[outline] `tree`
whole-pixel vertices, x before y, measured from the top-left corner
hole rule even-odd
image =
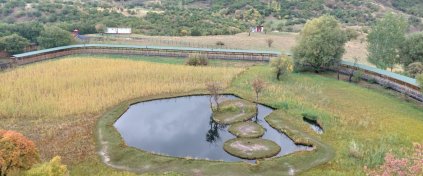
[[[423,63],[421,62],[415,62],[411,64],[406,68],[406,70],[409,75],[409,76],[414,78],[418,75],[423,74]]]
[[[50,161],[46,163],[44,163],[27,171],[25,175],[28,176],[64,176],[68,175],[68,171],[66,165],[63,165],[61,162],[61,157],[57,156]]]
[[[269,38],[270,39],[266,39],[266,42],[269,48],[271,48],[273,43],[274,43],[274,40]]]
[[[293,66],[292,61],[290,58],[286,57],[278,57],[280,58],[275,58],[271,60],[271,65],[274,69],[274,71],[276,75],[277,80],[280,80],[280,77],[288,73],[293,71]]]
[[[261,79],[259,78],[257,78],[253,80],[252,85],[254,91],[256,95],[256,102],[258,102],[259,96],[259,95],[263,90],[265,86],[265,82]]]
[[[105,28],[104,24],[98,23],[100,24],[96,24],[95,27],[96,32],[102,34],[105,32]]]
[[[24,169],[30,169],[33,165],[39,161],[39,156],[34,143],[26,138],[22,134],[12,131],[0,130],[0,176],[4,176],[13,171]]]
[[[401,45],[400,49],[400,53],[401,63],[403,66],[407,66],[414,62],[423,62],[423,31],[419,33],[411,34],[410,36],[406,38],[405,42]]]
[[[48,27],[45,27],[45,28],[41,33],[37,40],[39,44],[42,48],[51,48],[56,47],[69,45],[73,43],[73,38],[70,32],[64,30],[58,27],[52,26]]]
[[[219,104],[220,94],[223,89],[220,83],[218,82],[210,82],[206,84],[207,90],[209,91],[210,95],[210,103],[212,98],[213,98],[215,102],[216,106],[216,110],[219,111],[220,109]]]
[[[27,39],[31,42],[35,43],[37,40],[37,38],[40,34],[43,29],[43,25],[37,22],[31,22],[27,23],[21,23],[14,25],[13,26],[13,31],[17,32],[19,35]]]
[[[30,44],[28,40],[27,39],[22,37],[17,34],[14,34],[0,38],[0,50],[3,50],[11,54],[15,54],[22,53],[26,47]]]
[[[331,16],[325,15],[307,22],[304,27],[299,36],[299,40],[297,45],[293,48],[294,54],[295,66],[307,67],[309,66],[314,69],[316,73],[323,67],[328,67],[333,66],[337,63],[340,62],[341,58],[345,51],[344,46],[347,41],[347,37],[345,33],[341,28],[338,22],[335,18]]]
[[[399,62],[399,50],[401,45],[405,39],[405,33],[407,29],[408,25],[406,20],[401,16],[390,13],[385,15],[383,19],[378,20],[374,26],[372,26],[371,30],[368,36],[368,53],[369,51],[368,60],[369,62],[375,65],[379,68],[384,69],[390,68],[391,72],[395,64]]]

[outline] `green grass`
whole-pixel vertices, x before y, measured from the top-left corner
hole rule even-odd
[[[277,81],[271,73],[270,69],[266,67],[254,67],[235,80],[232,85],[231,91],[235,91],[242,96],[250,99],[254,99],[250,85],[251,80],[258,76],[266,80],[267,84],[266,90],[260,98],[260,102],[265,103],[277,108],[284,109],[287,115],[273,116],[265,120],[279,121],[272,124],[277,124],[289,122],[311,135],[321,139],[325,143],[330,145],[336,150],[336,156],[334,160],[328,163],[312,169],[303,175],[325,175],[329,173],[335,175],[362,175],[364,166],[374,167],[382,163],[385,153],[389,151],[403,156],[411,147],[413,142],[423,142],[423,133],[417,133],[423,130],[423,111],[420,106],[374,89],[369,89],[316,74],[302,73],[292,74],[281,81]],[[303,111],[317,115],[321,124],[326,131],[323,135],[314,134],[301,119]],[[357,143],[362,157],[351,155],[351,143]]]

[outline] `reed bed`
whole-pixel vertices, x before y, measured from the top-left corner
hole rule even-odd
[[[205,83],[211,81],[218,81],[227,86],[234,77],[243,70],[239,68],[209,67],[193,67],[187,66],[162,64],[125,60],[116,60],[100,59],[92,57],[80,57],[78,58],[70,58],[30,65],[20,68],[8,71],[0,74],[0,78],[2,85],[0,88],[0,118],[51,118],[64,117],[76,115],[87,115],[98,114],[106,108],[128,99],[139,97],[178,92],[184,92],[201,89],[205,89]]]

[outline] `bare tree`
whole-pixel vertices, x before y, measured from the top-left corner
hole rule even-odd
[[[270,39],[266,39],[267,44],[269,48],[273,46],[272,45],[274,41],[273,39],[269,38]]]
[[[220,83],[218,82],[210,82],[206,84],[207,90],[209,91],[210,95],[210,103],[213,98],[216,104],[216,110],[218,111],[220,110],[219,103],[220,96],[221,92],[223,89]],[[212,105],[211,106],[212,108]]]
[[[254,81],[253,79],[252,86],[256,94],[256,102],[258,102],[259,96],[259,95],[263,90],[265,86],[265,82],[261,79],[260,78],[256,78]]]

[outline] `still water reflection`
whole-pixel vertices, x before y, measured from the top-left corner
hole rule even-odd
[[[232,156],[226,153],[223,149],[223,142],[236,137],[227,131],[228,126],[218,124],[213,122],[211,116],[212,112],[210,108],[209,100],[209,96],[188,96],[184,97],[174,98],[144,102],[133,105],[118,119],[114,125],[120,133],[127,145],[147,151],[178,157],[186,157],[215,160],[234,161],[241,161],[241,159]],[[306,150],[307,147],[295,145],[293,141],[269,126],[263,118],[269,115],[273,110],[265,106],[259,105],[257,118],[255,120],[267,130],[263,138],[272,140],[281,146],[282,150],[277,156],[282,156],[300,150]],[[226,95],[223,99],[237,99],[237,97],[230,95]]]

